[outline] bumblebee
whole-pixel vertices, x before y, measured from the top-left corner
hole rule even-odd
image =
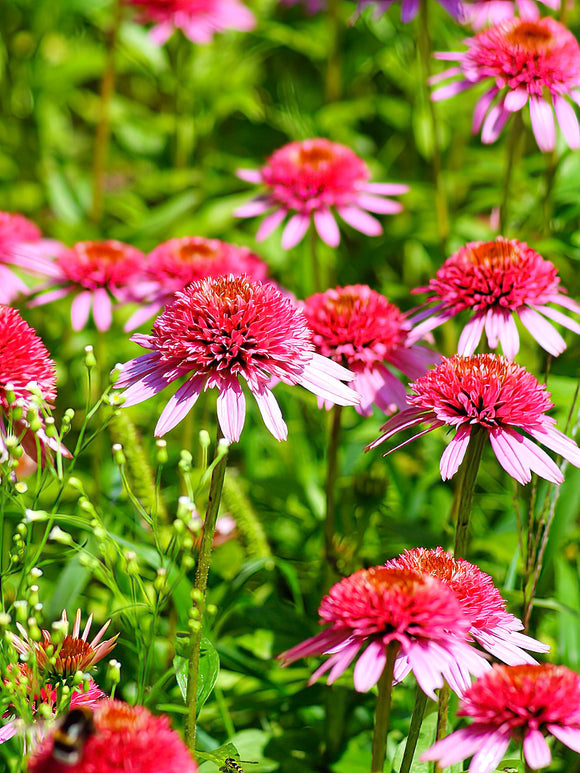
[[[240,764],[232,757],[229,757],[224,760],[224,764],[220,769],[221,773],[244,773],[244,771]],[[252,764],[256,764],[256,763],[245,760],[241,762]]]
[[[70,710],[54,733],[52,755],[53,759],[66,765],[74,765],[81,759],[84,745],[88,738],[95,733],[95,729],[92,711],[85,707],[78,707]]]

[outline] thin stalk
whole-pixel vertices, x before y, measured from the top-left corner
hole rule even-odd
[[[327,473],[325,486],[326,500],[326,512],[324,530],[325,567],[335,567],[336,559],[334,547],[336,500],[336,482],[338,475],[338,452],[340,444],[341,424],[342,406],[334,405],[331,412],[331,425],[327,453]]]
[[[189,40],[182,35],[176,37],[175,78],[175,133],[174,164],[177,169],[187,168],[190,162],[195,142],[194,97],[192,86],[192,81],[189,70],[194,49]]]
[[[329,50],[327,64],[325,87],[325,97],[326,103],[338,101],[341,97],[341,62],[340,58],[341,44],[340,40],[342,29],[339,12],[340,0],[328,0],[326,16],[329,36]]]
[[[525,134],[521,111],[516,111],[513,117],[507,143],[507,153],[506,168],[503,187],[502,198],[499,215],[499,234],[507,237],[507,227],[509,223],[509,206],[513,177],[513,172],[518,164],[522,154],[523,142]]]
[[[438,711],[436,733],[436,741],[440,740],[446,736],[447,732],[447,723],[449,707],[450,691],[449,685],[445,682],[439,692]],[[442,769],[436,761],[433,766],[433,773],[441,773]]]
[[[452,515],[456,523],[456,529],[454,551],[455,557],[464,557],[467,550],[469,539],[469,522],[476,479],[483,450],[488,435],[481,427],[474,427],[472,431],[464,459],[459,471],[459,479],[452,509]]]
[[[391,642],[387,648],[387,657],[384,669],[378,683],[378,691],[372,747],[372,758],[371,773],[383,773],[386,756],[387,738],[389,727],[392,692],[393,676],[395,660],[399,645],[398,642]]]
[[[190,618],[191,635],[190,644],[186,700],[187,710],[185,729],[186,742],[191,753],[195,751],[197,702],[197,686],[199,671],[202,631],[202,622],[205,606],[207,585],[215,527],[218,514],[228,457],[227,446],[219,443],[222,434],[218,429],[216,445],[217,462],[212,473],[209,495],[199,553],[197,568],[192,595],[192,608]]]
[[[313,223],[311,223],[309,230],[309,236],[311,256],[311,270],[307,276],[312,278],[312,292],[320,292],[324,289],[323,284],[323,269],[320,262],[318,248],[318,234]]]
[[[444,252],[449,234],[449,219],[447,199],[443,183],[440,147],[440,132],[436,109],[428,89],[427,82],[431,75],[432,49],[429,27],[428,12],[428,0],[420,0],[420,26],[418,38],[418,46],[423,72],[423,81],[425,85],[425,99],[431,124],[431,129],[433,140],[433,152],[431,162],[433,179],[435,187],[435,201],[439,238]]]
[[[410,725],[409,732],[399,773],[410,773],[414,755],[427,703],[427,697],[417,684],[416,698]]]
[[[544,214],[544,232],[546,236],[550,235],[550,223],[553,213],[553,200],[552,196],[554,184],[559,162],[555,149],[548,155],[547,162],[547,167],[545,175],[546,187],[543,204]]]
[[[96,134],[93,161],[93,187],[92,206],[90,215],[93,222],[98,223],[101,219],[103,208],[103,196],[106,166],[110,137],[110,109],[115,83],[115,58],[117,39],[122,17],[121,0],[115,0],[111,27],[106,35],[106,54],[105,67],[101,81],[100,94],[99,119]]]

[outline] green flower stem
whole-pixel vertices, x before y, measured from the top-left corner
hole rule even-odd
[[[447,730],[447,723],[449,707],[450,689],[448,684],[444,683],[443,687],[440,689],[439,694],[438,711],[436,733],[436,741],[440,740],[446,736]],[[441,773],[442,769],[436,761],[433,767],[433,773]]]
[[[187,710],[185,729],[186,742],[191,753],[194,753],[196,736],[197,686],[199,671],[202,631],[202,622],[205,606],[207,585],[214,534],[221,498],[228,457],[227,445],[220,443],[221,434],[218,430],[216,453],[217,462],[212,473],[209,495],[198,559],[197,570],[192,593],[192,608],[190,617],[191,633],[186,700]]]
[[[338,452],[340,444],[341,424],[342,406],[334,405],[331,411],[331,425],[327,453],[327,473],[325,486],[326,500],[326,510],[324,532],[325,566],[329,568],[336,566],[336,560],[334,545],[335,536],[336,482],[338,474]]]
[[[419,737],[420,730],[424,715],[427,702],[427,697],[417,684],[416,698],[403,757],[399,773],[410,773],[414,755]]]
[[[383,672],[378,683],[378,691],[372,749],[372,760],[371,773],[383,773],[386,756],[387,738],[389,727],[394,666],[399,645],[396,641],[390,643],[387,648],[387,658]]]
[[[115,59],[117,39],[122,17],[121,0],[115,0],[112,23],[106,37],[106,54],[105,67],[101,81],[100,94],[99,119],[96,132],[93,160],[93,181],[91,218],[96,224],[100,221],[103,209],[103,196],[107,158],[110,138],[110,109],[115,83]]]
[[[456,524],[454,551],[455,557],[465,557],[469,540],[469,522],[476,479],[485,443],[487,439],[487,433],[480,426],[475,426],[472,431],[464,459],[459,471],[459,478],[452,510],[452,516]]]
[[[429,28],[428,9],[428,0],[421,0],[420,7],[420,26],[418,38],[418,46],[423,72],[423,80],[425,84],[425,99],[431,124],[431,129],[433,140],[433,154],[431,159],[433,179],[435,187],[435,202],[439,237],[443,251],[445,250],[449,232],[449,219],[447,199],[443,183],[441,168],[440,137],[439,125],[435,105],[429,92],[427,81],[431,74],[432,48]]]
[[[499,235],[507,236],[509,222],[509,207],[513,177],[513,171],[517,166],[521,157],[525,135],[521,111],[516,111],[513,117],[507,144],[507,159],[499,217]]]

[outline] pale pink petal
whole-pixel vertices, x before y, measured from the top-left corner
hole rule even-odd
[[[465,326],[460,336],[458,344],[458,354],[467,356],[473,354],[479,343],[480,342],[485,323],[485,312],[478,311],[473,317]]]
[[[266,198],[257,198],[237,208],[232,214],[236,217],[252,217],[260,215],[266,212],[272,205],[270,201]]]
[[[573,726],[564,727],[554,724],[547,724],[546,727],[551,734],[562,743],[574,751],[580,753],[580,726],[572,727]]]
[[[304,237],[310,225],[310,216],[301,213],[297,213],[290,218],[284,229],[282,237],[282,248],[286,250],[290,249],[297,245]]]
[[[98,288],[94,291],[93,298],[93,317],[95,325],[100,332],[105,332],[110,328],[112,321],[112,307],[111,300],[105,288]]]
[[[248,182],[258,184],[262,182],[262,175],[261,171],[257,170],[243,169],[239,169],[236,171],[236,175],[238,178]]]
[[[231,377],[220,389],[217,400],[217,415],[219,424],[222,432],[226,440],[231,443],[238,441],[242,431],[245,419],[246,405],[245,397],[241,386],[235,377]]]
[[[365,183],[360,186],[360,189],[368,192],[369,193],[381,195],[398,195],[408,193],[410,189],[409,185],[405,184],[389,183]]]
[[[368,236],[377,236],[383,233],[382,226],[378,220],[356,206],[339,206],[337,210],[342,219],[353,228]]]
[[[287,439],[288,433],[287,427],[284,421],[278,404],[272,392],[268,388],[264,387],[260,390],[251,390],[254,396],[265,424],[267,428],[276,439],[280,441]]]
[[[565,341],[555,328],[536,311],[529,307],[522,307],[518,309],[518,314],[523,324],[530,333],[544,349],[554,356],[561,354],[566,348]]]
[[[414,346],[400,347],[387,355],[387,360],[391,363],[410,379],[414,380],[424,375],[430,365],[438,365],[441,361],[441,356],[436,352],[419,345],[412,345]]]
[[[532,95],[530,98],[530,115],[533,132],[540,150],[544,152],[548,152],[553,150],[555,146],[555,129],[554,118],[552,108],[543,98]]]
[[[256,241],[260,242],[266,239],[283,221],[287,215],[287,211],[283,209],[278,209],[265,217],[259,227],[256,236]]]
[[[381,640],[370,641],[370,643],[360,656],[355,666],[354,671],[353,678],[355,689],[359,692],[366,692],[372,688],[378,681],[384,669],[386,661],[386,655],[385,646]]]
[[[463,460],[470,440],[471,432],[471,425],[462,425],[457,431],[454,437],[447,446],[441,457],[440,464],[440,469],[442,480],[447,480],[454,476]]]
[[[123,394],[124,401],[123,406],[128,407],[135,405],[148,399],[154,396],[165,388],[170,382],[170,380],[155,372],[149,374],[142,379],[130,385]]]
[[[431,97],[431,101],[440,101],[454,96],[472,87],[474,84],[467,80],[459,80],[451,83],[437,89],[432,92]]]
[[[352,381],[355,377],[354,373],[338,363],[327,357],[325,357],[317,353],[312,353],[312,358],[306,367],[310,368],[333,379],[337,379],[343,381]]]
[[[500,331],[500,327],[502,323],[505,310],[492,307],[488,309],[485,315],[485,330],[489,346],[493,349],[497,348],[499,341]]]
[[[580,335],[580,325],[559,310],[546,306],[534,306],[535,310],[541,314],[550,318],[570,330]]]
[[[486,114],[493,100],[499,92],[498,88],[494,87],[484,94],[478,101],[475,107],[474,111],[472,129],[472,133],[474,134],[478,133],[483,123]]]
[[[521,442],[525,451],[521,458],[529,466],[531,470],[541,477],[553,483],[560,484],[564,478],[559,468],[546,452],[537,446],[526,437],[522,437]]]
[[[400,212],[404,209],[402,204],[388,199],[369,194],[362,193],[358,195],[355,203],[362,208],[371,212],[381,214],[395,214]]]
[[[374,401],[377,406],[386,413],[391,412],[395,409],[403,410],[408,406],[406,391],[402,383],[391,373],[383,366],[378,366],[376,371],[382,383],[376,392]]]
[[[509,310],[502,310],[501,319],[498,314],[499,340],[504,354],[508,359],[513,360],[519,349],[519,336],[513,316]]]
[[[314,222],[318,233],[325,243],[332,247],[337,247],[340,241],[340,233],[335,218],[327,208],[314,211]]]
[[[580,313],[580,304],[574,300],[565,295],[561,293],[557,293],[548,299],[548,300],[553,303],[561,306],[567,309],[576,313]]]
[[[523,745],[524,758],[531,768],[536,769],[546,768],[550,765],[552,758],[551,752],[541,731],[537,729],[528,729],[524,736]]]
[[[164,22],[157,25],[151,29],[149,34],[151,39],[156,45],[160,46],[164,45],[174,32],[174,26],[169,22]]]
[[[509,746],[509,737],[496,732],[489,734],[484,745],[480,749],[473,757],[472,761],[469,768],[469,773],[489,773],[495,770],[503,758]]]
[[[501,102],[491,108],[484,121],[482,126],[481,139],[484,144],[490,144],[496,141],[500,134],[508,118],[511,114],[503,107],[503,103]]]
[[[354,639],[353,641],[348,643],[347,646],[342,648],[337,654],[332,656],[332,667],[330,668],[327,683],[331,685],[343,674],[353,661],[360,649],[361,645],[360,640]]]
[[[527,103],[529,94],[525,87],[521,87],[510,91],[506,95],[504,101],[504,108],[510,112],[515,112],[522,109]]]
[[[160,302],[156,302],[144,305],[135,311],[127,321],[124,327],[124,332],[130,332],[151,318],[161,307]]]
[[[121,372],[115,384],[116,388],[123,388],[140,379],[147,374],[158,369],[159,355],[157,352],[149,352],[121,365],[120,364]]]
[[[0,744],[4,743],[15,735],[18,731],[18,724],[17,720],[12,720],[0,728]]]
[[[428,85],[434,85],[457,75],[461,75],[463,71],[459,66],[453,67],[431,76],[427,80]]]
[[[409,333],[406,340],[407,344],[414,343],[424,337],[428,333],[454,316],[453,312],[442,312],[438,314],[434,314],[413,327],[413,328]],[[425,313],[431,313],[428,309]],[[430,309],[432,313],[435,309]],[[417,315],[417,319],[422,315]]]
[[[27,306],[31,308],[47,304],[60,299],[64,297],[70,293],[70,287],[66,287],[58,288],[49,292],[44,293],[31,300],[27,301]]]
[[[552,98],[557,121],[561,129],[567,143],[572,150],[580,149],[580,128],[577,117],[573,108],[565,98],[553,93]]]
[[[406,653],[416,679],[423,692],[434,700],[438,700],[434,690],[441,688],[444,682],[441,672],[442,663],[438,662],[436,654],[430,646],[424,640],[413,642]]]
[[[84,328],[88,320],[92,302],[92,293],[89,291],[84,291],[77,295],[74,299],[71,306],[71,321],[73,330],[78,331]]]
[[[505,471],[523,485],[527,484],[531,479],[531,472],[529,466],[524,466],[520,460],[519,455],[521,452],[513,438],[503,430],[489,433],[491,446],[500,464]]]
[[[168,401],[161,414],[154,431],[154,437],[161,437],[176,426],[190,411],[196,402],[203,388],[205,377],[199,376],[193,376],[180,387]]]
[[[580,467],[580,450],[575,442],[554,427],[545,426],[543,430],[531,428],[526,430],[532,437],[553,451],[561,455],[576,467]]]
[[[439,761],[441,767],[445,768],[455,764],[469,757],[481,747],[489,733],[487,729],[478,729],[475,725],[457,730],[450,735],[438,741],[423,753],[421,755],[420,760],[424,762],[431,761]]]
[[[278,655],[277,659],[281,661],[282,665],[287,665],[301,658],[320,654],[326,652],[331,648],[338,644],[348,642],[344,631],[339,631],[329,628],[314,636],[309,638],[292,648]],[[357,649],[361,646],[359,642]]]

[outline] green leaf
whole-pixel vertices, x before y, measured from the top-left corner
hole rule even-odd
[[[219,672],[220,664],[218,653],[211,642],[206,637],[202,635],[197,691],[197,715],[208,699],[216,683]],[[177,653],[173,660],[177,683],[179,687],[184,701],[186,701],[188,677],[188,658]],[[185,647],[184,637],[182,635],[178,640],[177,651],[183,651]]]

